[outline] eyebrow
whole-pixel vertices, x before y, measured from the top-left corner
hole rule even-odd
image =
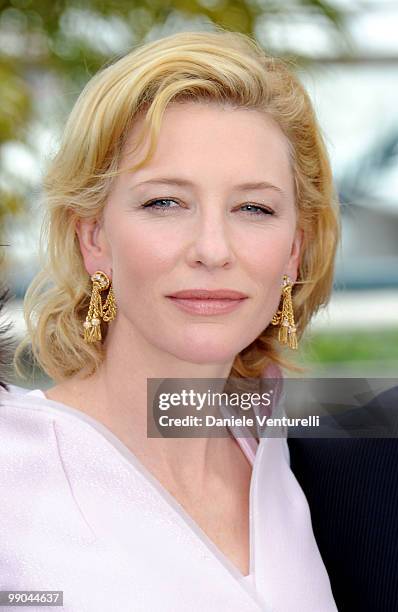
[[[132,185],[131,189],[134,189],[136,187],[147,184],[155,184],[176,185],[184,187],[193,187],[196,185],[194,183],[188,180],[176,177],[158,177],[160,178],[149,179],[136,184]],[[245,182],[234,186],[235,190],[244,191],[264,189],[271,189],[276,191],[284,195],[286,194],[281,188],[267,181],[261,181],[257,182]]]

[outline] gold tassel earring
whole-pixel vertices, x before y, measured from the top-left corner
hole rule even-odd
[[[280,324],[278,336],[279,341],[283,344],[287,344],[290,348],[294,349],[298,348],[296,329],[294,318],[292,298],[291,295],[293,284],[288,276],[284,274],[283,278],[282,299],[282,306],[273,317],[271,322],[274,326]]]
[[[107,322],[114,320],[116,313],[116,307],[115,298],[109,277],[103,271],[97,271],[90,277],[93,284],[89,307],[85,322],[83,323],[84,333],[84,339],[87,343],[101,341],[101,330],[100,328],[101,318]],[[101,292],[109,288],[109,292],[104,305],[102,303]]]

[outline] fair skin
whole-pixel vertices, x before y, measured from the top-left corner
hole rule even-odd
[[[169,105],[164,115],[156,152],[150,163],[134,173],[125,173],[116,178],[101,221],[85,220],[79,223],[77,231],[87,274],[102,270],[111,277],[118,310],[116,319],[110,323],[105,343],[106,357],[99,371],[87,378],[75,377],[48,390],[47,397],[76,407],[102,422],[123,442],[182,505],[225,555],[246,575],[249,570],[248,508],[251,467],[233,437],[207,438],[147,438],[147,378],[227,378],[236,355],[256,338],[270,322],[279,305],[283,273],[296,280],[302,235],[297,229],[293,176],[288,155],[287,141],[278,126],[263,113],[214,105],[186,103]],[[249,296],[238,309],[221,315],[205,316],[183,312],[165,296],[176,291],[190,288],[235,289]],[[137,184],[160,177],[176,177],[190,181],[191,185]],[[130,168],[137,159],[125,149],[120,168]],[[265,181],[274,186],[240,189],[239,184]],[[143,209],[142,205],[156,198],[163,200],[157,207]],[[127,145],[133,144],[138,122],[130,134]],[[275,214],[263,213],[257,206],[270,210]]]

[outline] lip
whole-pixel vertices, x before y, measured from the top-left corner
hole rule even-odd
[[[184,298],[178,298],[170,296],[167,296],[169,300],[182,310],[192,314],[203,315],[217,315],[229,313],[239,307],[245,300],[245,298],[235,299],[206,299]]]
[[[180,309],[191,314],[202,315],[219,315],[228,313],[239,307],[249,296],[237,291],[228,289],[212,290],[196,289],[198,290],[188,290],[180,291],[166,297],[176,305]]]
[[[174,293],[167,296],[166,297],[185,299],[208,300],[238,300],[249,297],[247,295],[241,292],[235,290],[229,289],[219,289],[215,290],[199,289],[190,289],[186,290],[182,290]]]

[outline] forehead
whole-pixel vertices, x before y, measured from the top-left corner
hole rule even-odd
[[[137,179],[144,180],[157,171],[177,170],[182,174],[196,175],[199,180],[212,180],[222,182],[240,179],[272,180],[283,184],[284,189],[294,187],[289,152],[289,143],[281,129],[271,117],[263,112],[251,109],[235,108],[209,103],[172,103],[166,108],[161,123],[154,155],[148,164],[134,172]],[[136,152],[129,151],[135,145],[142,126],[143,118],[137,120],[127,138],[121,163],[123,170],[133,165],[143,156],[149,144],[148,137]]]

